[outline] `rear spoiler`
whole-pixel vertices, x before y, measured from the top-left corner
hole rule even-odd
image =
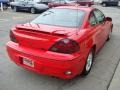
[[[35,29],[34,27],[29,27],[22,25],[17,25],[15,28],[18,30],[23,30],[27,32],[32,32],[30,31],[35,32],[40,32],[41,33],[54,35],[59,36],[67,36],[67,33],[65,33],[64,34],[64,30],[56,30],[52,32],[48,32],[40,30],[40,28]],[[63,31],[62,33],[59,32]]]

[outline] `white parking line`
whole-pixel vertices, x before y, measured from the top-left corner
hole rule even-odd
[[[0,22],[6,22],[11,20],[12,19],[13,20],[21,20],[25,18],[26,17],[20,17],[16,16],[15,18],[15,16],[11,18],[11,19],[0,19]]]
[[[12,19],[21,19],[25,17],[23,17],[12,17]]]
[[[0,22],[5,22],[9,20],[6,19],[0,19]]]

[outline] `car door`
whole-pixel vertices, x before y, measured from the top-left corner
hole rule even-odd
[[[31,0],[24,0],[25,3],[24,8],[26,10],[30,10],[28,9],[32,6],[30,5],[35,1]]]
[[[26,9],[27,1],[28,0],[20,0],[19,4],[21,9],[25,10]]]
[[[20,9],[24,9],[25,3],[25,1],[24,0],[20,0],[19,2],[18,0],[19,4],[18,5]]]
[[[34,6],[35,0],[27,0],[26,3],[26,7],[25,5],[26,9],[30,10],[29,9]],[[38,1],[39,0],[37,0],[37,1]]]
[[[98,43],[102,46],[105,42],[107,39],[107,38],[109,31],[109,27],[108,29],[109,25],[108,27],[108,21],[105,21],[105,16],[104,15],[100,10],[96,9],[93,11],[96,19],[99,32],[100,39],[99,37],[99,39],[100,43]]]
[[[103,33],[101,29],[101,26],[96,19],[95,14],[94,16],[94,11],[91,12],[88,22],[89,20],[89,26],[90,34],[92,35],[93,40],[96,45],[96,51],[100,49],[103,43],[103,42],[101,38]],[[91,33],[92,33],[93,34],[91,34]]]
[[[118,0],[110,0],[111,3],[109,4],[116,6],[118,4]]]

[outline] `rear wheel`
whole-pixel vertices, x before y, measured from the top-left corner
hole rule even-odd
[[[34,14],[36,13],[36,9],[35,8],[31,8],[30,11],[33,15]]]
[[[120,6],[120,1],[118,1],[118,6]]]
[[[84,76],[88,75],[91,70],[93,62],[94,56],[94,51],[95,50],[91,49],[87,57],[86,61],[83,72],[82,73],[83,77]]]

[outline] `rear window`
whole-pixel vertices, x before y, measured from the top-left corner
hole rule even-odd
[[[43,13],[34,20],[31,22],[33,23],[39,24],[43,24],[55,26],[71,27],[77,27],[81,25],[84,17],[85,16],[85,12],[80,10],[72,9],[51,9]]]

